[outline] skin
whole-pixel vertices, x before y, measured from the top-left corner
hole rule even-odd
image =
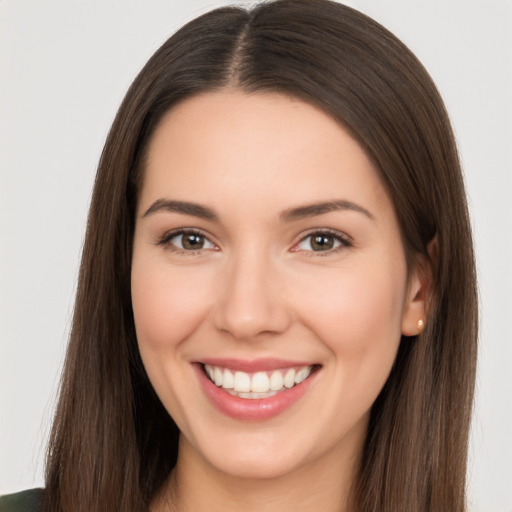
[[[304,102],[277,94],[252,94],[229,90],[189,98],[166,115],[151,140],[137,214],[132,267],[132,299],[140,353],[153,387],[182,432],[178,464],[162,494],[154,501],[153,510],[294,510],[350,510],[348,495],[365,437],[370,409],[390,373],[402,334],[414,335],[425,312],[425,278],[419,269],[408,269],[393,204],[370,159],[345,129],[320,110]],[[242,421],[225,416],[212,405],[200,387],[192,362],[209,357],[226,357],[250,360],[266,357],[306,361],[321,365],[305,395],[276,417],[261,421]],[[296,207],[334,200],[348,201],[367,212],[344,208],[307,217],[283,220],[283,212]],[[216,220],[164,209],[146,212],[160,199],[198,203],[216,213]],[[169,235],[170,231],[188,227],[205,236],[202,250],[183,250],[180,237]],[[334,231],[340,238],[327,238],[335,246],[328,250],[313,250],[309,235]]]

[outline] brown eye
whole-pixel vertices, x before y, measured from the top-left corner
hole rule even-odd
[[[166,246],[170,249],[185,251],[197,251],[205,249],[215,249],[215,245],[205,236],[200,233],[192,231],[181,231],[169,235],[163,238],[160,243]]]
[[[181,235],[182,239],[181,243],[183,248],[187,250],[193,250],[202,249],[205,244],[205,239],[203,236],[193,233],[189,234],[185,234]]]
[[[311,242],[310,240],[311,249],[314,251],[324,251],[329,250],[333,248],[335,243],[335,239],[332,235],[322,234],[318,234],[311,236]]]
[[[351,246],[351,242],[348,240],[341,234],[320,231],[311,234],[305,237],[295,246],[294,251],[301,250],[299,251],[322,253],[332,252],[342,248]]]

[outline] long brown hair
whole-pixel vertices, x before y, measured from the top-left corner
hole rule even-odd
[[[433,288],[426,328],[418,337],[403,338],[390,378],[372,408],[368,434],[353,492],[357,512],[461,512],[465,510],[466,453],[475,373],[477,318],[476,284],[471,234],[463,183],[456,147],[445,108],[432,80],[413,54],[394,36],[371,19],[348,7],[326,0],[278,0],[247,9],[229,7],[217,9],[192,21],[170,38],[147,63],[130,88],[113,123],[99,165],[89,215],[71,334],[47,459],[46,510],[80,511],[145,510],[176,463],[178,430],[152,389],[138,353],[130,296],[130,274],[135,205],[149,139],[164,114],[183,99],[207,91],[230,87],[249,92],[282,92],[318,106],[348,129],[372,158],[394,202],[409,263],[419,255],[429,259],[428,243],[437,239],[437,254],[433,266]]]

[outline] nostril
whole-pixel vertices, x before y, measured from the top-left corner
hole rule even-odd
[[[233,299],[232,304],[219,304],[216,313],[214,321],[216,328],[221,331],[230,333],[236,339],[248,341],[257,341],[263,336],[267,336],[282,333],[287,329],[290,324],[290,317],[286,312],[283,307],[275,303],[257,303],[257,301],[246,301],[245,303],[240,300]]]

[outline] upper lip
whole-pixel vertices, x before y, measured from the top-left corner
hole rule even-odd
[[[264,358],[248,360],[233,358],[206,358],[195,362],[202,364],[207,364],[213,366],[246,372],[247,373],[254,373],[260,371],[270,371],[287,368],[310,366],[316,364],[309,361],[286,360],[277,358]]]

